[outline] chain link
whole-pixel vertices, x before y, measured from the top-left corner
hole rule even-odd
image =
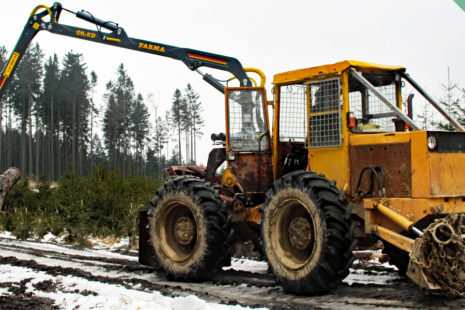
[[[417,240],[414,246],[420,247],[418,251],[413,249],[410,253],[410,258],[412,262],[418,264],[426,275],[431,276],[431,279],[451,294],[457,296],[465,297],[465,214],[451,214],[444,218],[437,219],[425,229],[421,240]]]

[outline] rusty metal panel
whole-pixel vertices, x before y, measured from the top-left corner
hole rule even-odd
[[[229,161],[229,168],[231,172],[237,179],[246,193],[264,193],[270,188],[273,182],[273,176],[271,154],[267,153],[257,154],[259,153],[235,153],[235,160]]]
[[[411,161],[411,148],[410,143],[396,143],[394,144],[360,145],[350,147],[349,153],[350,159],[350,191],[352,195],[355,195],[356,186],[360,175],[363,169],[368,166],[373,165],[382,167],[385,173],[385,183],[386,193],[388,197],[410,197],[412,190]],[[360,189],[364,191],[368,190],[370,186],[370,173],[366,172],[361,183]],[[375,183],[373,190],[376,192],[377,188]]]

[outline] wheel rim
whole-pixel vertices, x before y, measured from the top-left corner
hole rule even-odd
[[[190,258],[195,252],[197,245],[197,223],[193,213],[189,206],[179,201],[175,201],[168,204],[159,219],[160,227],[159,231],[160,237],[160,245],[163,252],[172,260],[178,262],[183,262]]]
[[[315,247],[315,234],[314,221],[308,209],[302,201],[296,198],[289,198],[282,202],[275,212],[271,232],[271,241],[277,258],[283,266],[289,269],[296,270],[301,268],[309,262],[313,254]]]

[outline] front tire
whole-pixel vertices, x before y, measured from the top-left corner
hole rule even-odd
[[[349,274],[349,268],[353,261],[352,251],[355,245],[353,238],[353,225],[350,219],[350,211],[346,201],[339,198],[339,191],[325,178],[312,172],[302,171],[295,171],[284,176],[275,182],[272,188],[267,193],[263,209],[262,228],[262,236],[264,251],[275,274],[287,293],[312,295],[325,293],[339,284]]]
[[[187,176],[173,179],[167,182],[163,187],[158,190],[156,195],[152,202],[153,207],[151,211],[150,228],[151,239],[155,255],[161,266],[169,276],[179,280],[204,280],[209,278],[213,273],[221,268],[221,263],[228,250],[226,244],[230,231],[226,211],[222,209],[221,201],[216,197],[213,189],[202,180],[194,177]]]

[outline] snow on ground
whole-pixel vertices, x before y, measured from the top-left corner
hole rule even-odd
[[[233,270],[250,272],[257,273],[267,273],[268,269],[268,265],[267,262],[263,261],[256,261],[248,259],[242,258],[232,258],[231,262],[231,266],[225,267],[223,267],[223,270]]]
[[[365,251],[355,251],[359,254],[370,254],[370,259],[361,261],[361,260],[356,259],[353,264],[351,269],[349,267],[350,273],[343,281],[349,285],[355,284],[369,284],[384,285],[389,284],[395,281],[400,279],[400,275],[396,272],[386,272],[386,270],[398,271],[397,267],[391,265],[387,262],[380,262],[379,258],[382,253],[382,250],[367,250]],[[376,265],[383,267],[381,271],[371,270],[369,274],[363,269],[355,267],[357,266],[361,266],[365,264]]]
[[[0,296],[12,294],[8,289],[8,285],[1,285],[8,282],[18,283],[26,279],[27,292],[33,292],[36,296],[53,299],[57,305],[66,309],[144,309],[148,307],[158,309],[187,309],[191,310],[220,309],[247,309],[240,306],[223,305],[207,302],[193,295],[182,297],[166,297],[155,291],[149,292],[126,288],[120,285],[92,281],[74,276],[64,276],[54,277],[43,272],[38,272],[32,269],[0,264]],[[86,249],[77,249],[63,244],[63,236],[59,237],[49,233],[38,242],[32,239],[18,243],[9,232],[0,232],[0,244],[5,246],[0,252],[0,256],[6,257],[10,256],[25,260],[35,260],[41,265],[67,267],[85,270],[95,276],[103,276],[123,278],[130,278],[135,276],[129,272],[113,271],[104,268],[112,262],[98,260],[99,258],[128,260],[136,262],[138,256],[120,254],[113,251],[120,249],[127,249],[129,240],[105,239],[93,238],[89,240],[93,247]],[[349,285],[356,284],[372,284],[385,285],[400,279],[396,273],[385,271],[391,269],[397,269],[387,263],[380,263],[375,254],[369,261],[362,261],[356,260],[347,278],[342,281]],[[258,261],[242,258],[233,258],[230,267],[225,267],[224,270],[236,270],[263,274],[268,272],[268,264],[263,261]],[[47,252],[48,254],[41,257],[16,250],[12,245],[25,247]],[[365,264],[378,265],[382,267],[380,271],[372,270],[368,273],[361,267]],[[77,257],[65,262],[56,255],[65,252]],[[137,275],[136,277],[150,281],[157,280],[157,274]],[[33,287],[45,283],[50,290],[38,290]],[[88,264],[91,259],[92,265]]]
[[[178,297],[173,298],[164,296],[156,291],[150,292],[144,292],[135,290],[127,289],[119,285],[115,285],[92,281],[71,276],[65,276],[53,277],[43,272],[34,271],[27,268],[8,266],[10,265],[0,265],[0,283],[11,282],[19,282],[25,279],[34,279],[27,283],[27,288],[26,292],[31,292],[40,297],[49,298],[55,300],[55,304],[65,309],[140,309],[181,310],[185,309],[196,310],[220,310],[247,309],[239,306],[230,306],[206,302],[194,296]],[[34,287],[45,281],[49,281],[50,293],[35,289]],[[0,294],[12,294],[5,288],[0,288]]]
[[[44,272],[34,270],[27,268],[8,265],[0,265],[0,283],[18,283],[25,280],[27,289],[26,293],[30,292],[39,297],[49,298],[55,300],[55,304],[65,309],[161,309],[180,310],[184,309],[195,310],[217,310],[250,309],[245,307],[218,304],[205,301],[193,295],[182,297],[167,297],[156,291],[147,292],[126,288],[120,285],[111,284],[93,281],[73,276],[62,276],[54,277]],[[62,245],[52,244],[51,241],[60,242],[60,238],[47,233],[39,244],[31,240],[22,243],[34,249],[59,253],[63,252],[90,257],[120,258],[137,261],[137,257],[115,253],[111,250],[122,247],[129,241],[115,242],[110,246],[103,241],[96,242],[96,249],[78,250]],[[11,250],[1,249],[0,256],[6,257],[11,256],[21,259],[34,259],[37,263],[52,266],[58,265],[62,267],[82,268],[78,260],[66,262],[50,257],[39,257]],[[233,260],[234,268],[250,271],[265,272],[268,267],[265,262],[255,262],[243,259]],[[122,273],[114,274],[98,266],[107,263],[95,261],[95,266],[85,266],[85,270],[95,275],[126,277],[133,276],[129,273]],[[5,245],[14,244],[16,238],[7,232],[2,232],[0,243]],[[0,295],[13,295],[8,289],[8,285],[0,285]],[[33,286],[44,285],[49,289],[39,290]]]

